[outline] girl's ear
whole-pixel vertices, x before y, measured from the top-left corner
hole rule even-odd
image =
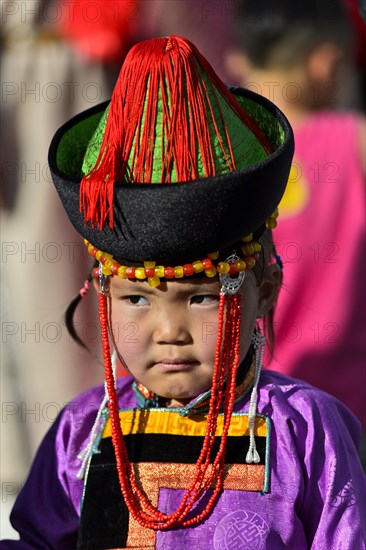
[[[282,281],[282,272],[280,267],[276,262],[265,269],[264,275],[258,289],[259,296],[258,301],[257,317],[263,317],[268,314],[275,304],[278,296]]]

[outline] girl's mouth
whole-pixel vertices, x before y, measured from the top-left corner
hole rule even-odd
[[[195,360],[188,359],[182,358],[171,358],[167,357],[159,360],[155,364],[155,366],[163,370],[173,372],[177,372],[191,369],[199,364],[199,362]]]

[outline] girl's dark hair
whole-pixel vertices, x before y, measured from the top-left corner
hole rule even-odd
[[[345,49],[349,45],[350,33],[346,10],[341,0],[308,0],[304,1],[286,0],[245,0],[239,2],[234,20],[234,33],[238,46],[243,49],[253,65],[262,68],[269,67],[273,58],[283,63],[290,64],[297,62],[308,55],[317,44],[327,41],[334,43]]]
[[[78,335],[74,325],[74,318],[75,312],[82,299],[82,294],[79,292],[71,302],[67,308],[64,316],[67,330],[75,342],[83,348],[88,350],[88,348],[82,339]],[[93,271],[98,265],[98,261],[95,261],[91,270],[86,280],[91,283],[93,279]]]
[[[282,283],[282,263],[280,258],[277,254],[273,238],[272,231],[266,229],[261,237],[259,241],[262,246],[262,251],[260,260],[253,270],[257,280],[257,286],[259,286],[266,275],[266,271],[271,264],[276,263],[281,267],[281,277],[278,286],[278,293]],[[273,306],[270,310],[263,318],[263,327],[267,340],[267,347],[269,354],[269,358],[272,358],[274,354],[275,344],[274,319],[276,303]]]

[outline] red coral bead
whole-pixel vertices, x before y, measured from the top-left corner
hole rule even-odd
[[[230,275],[234,274],[238,272],[238,268],[236,264],[235,263],[231,263],[229,264],[230,266],[229,273]]]
[[[192,276],[194,274],[194,270],[192,264],[187,264],[183,265],[183,271],[185,276]]]
[[[145,266],[145,273],[147,277],[154,277],[155,275],[155,269],[153,268],[146,268]]]
[[[164,276],[165,278],[170,279],[174,278],[175,274],[174,269],[173,267],[165,267],[164,272]]]
[[[133,266],[128,266],[126,270],[126,274],[128,278],[134,278],[135,276],[135,267]]]
[[[211,268],[212,268],[212,263],[210,259],[211,258],[206,258],[202,260],[202,264],[205,270],[207,270]]]
[[[117,275],[118,274],[119,264],[116,263],[111,266],[111,271],[113,275]]]

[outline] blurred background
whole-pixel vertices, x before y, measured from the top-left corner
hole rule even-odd
[[[1,0],[1,325],[1,452],[0,471],[1,493],[1,539],[14,535],[8,519],[11,506],[24,481],[40,441],[63,406],[80,392],[103,381],[103,368],[99,358],[99,326],[92,293],[83,300],[76,319],[79,333],[93,353],[80,349],[67,333],[63,317],[66,307],[83,286],[91,265],[80,236],[71,228],[53,186],[47,166],[47,154],[50,141],[58,127],[75,114],[109,98],[125,54],[134,43],[150,37],[177,34],[191,38],[225,82],[245,86],[270,98],[284,111],[295,129],[296,151],[287,193],[283,199],[275,238],[284,266],[284,286],[275,317],[277,340],[274,359],[267,366],[306,380],[337,396],[365,423],[366,372],[365,355],[365,228],[364,205],[365,129],[366,6],[364,0],[310,0],[306,2],[258,0],[37,0],[15,1]]]

